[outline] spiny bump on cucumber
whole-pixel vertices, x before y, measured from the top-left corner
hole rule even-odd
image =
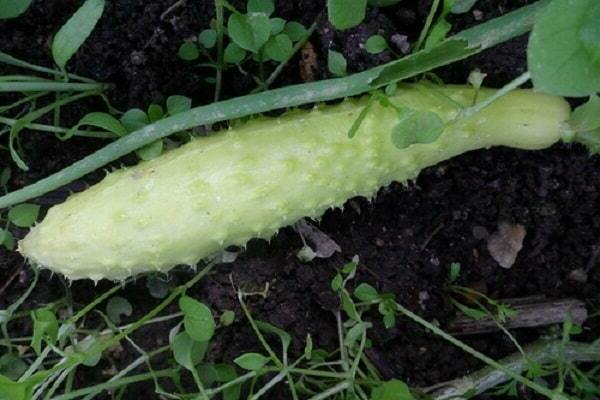
[[[375,103],[353,139],[347,138],[348,131],[367,102],[366,98],[348,100],[335,106],[318,106],[309,111],[293,110],[277,118],[255,118],[210,136],[196,139],[153,160],[109,173],[101,182],[50,209],[44,221],[36,226],[19,244],[19,251],[33,263],[63,274],[70,279],[121,279],[146,271],[167,271],[177,265],[191,265],[217,254],[230,245],[243,246],[252,237],[271,238],[281,227],[292,224],[303,217],[319,218],[328,208],[342,206],[348,199],[357,195],[372,198],[379,188],[395,181],[404,183],[415,178],[423,168],[470,150],[500,145],[529,149],[545,148],[559,140],[561,124],[568,119],[570,111],[564,100],[524,90],[512,92],[472,117],[454,120],[460,111],[455,102],[469,106],[474,92],[466,87],[452,86],[434,90],[409,85],[401,87],[390,101],[399,107],[436,112],[446,124],[443,134],[433,143],[412,145],[404,149],[394,148],[389,135],[399,119],[396,109]],[[481,89],[479,99],[489,96],[490,91]]]

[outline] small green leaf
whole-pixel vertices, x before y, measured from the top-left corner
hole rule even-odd
[[[234,43],[229,43],[226,47],[224,51],[224,61],[229,64],[238,64],[242,62],[246,56],[246,51]]]
[[[395,314],[391,313],[387,313],[383,315],[383,322],[386,329],[389,329],[395,326],[396,324],[396,318]]]
[[[66,64],[69,60],[78,50],[91,33],[103,12],[105,4],[105,0],[86,0],[83,4],[69,19],[59,30],[55,36],[52,43],[52,53],[54,61],[61,69],[65,69]]]
[[[464,314],[468,317],[475,320],[480,320],[488,316],[486,312],[482,310],[469,307],[462,304],[457,301],[451,299],[451,302]]]
[[[596,95],[592,95],[586,103],[576,108],[573,112],[570,121],[571,127],[578,132],[582,132],[591,131],[600,128],[600,98]]]
[[[497,314],[498,318],[501,323],[505,323],[506,321],[511,319],[517,316],[518,315],[518,311],[511,307],[510,305],[502,303],[498,303],[500,304],[497,304]]]
[[[147,287],[151,296],[158,299],[163,299],[169,294],[170,290],[169,284],[162,279],[154,275],[149,275],[146,282],[146,287]]]
[[[369,324],[361,322],[349,329],[343,341],[344,345],[348,348],[353,348],[358,340],[366,333],[367,328]]]
[[[351,278],[355,275],[356,271],[358,265],[357,256],[355,256],[352,261],[345,264],[342,268],[342,273],[346,275],[350,278]]]
[[[342,54],[338,52],[333,50],[328,50],[328,68],[331,73],[337,76],[345,76],[347,73],[347,62],[345,58]]]
[[[199,58],[200,54],[196,44],[191,42],[184,42],[179,48],[178,53],[178,57],[186,61],[193,61]]]
[[[11,176],[11,170],[9,167],[5,167],[0,174],[0,187],[5,187],[9,181]]]
[[[371,95],[363,109],[361,111],[349,130],[348,135],[349,138],[353,138],[357,134],[360,127],[373,106],[378,98],[379,97],[375,95]]]
[[[316,257],[316,253],[315,252],[310,246],[306,245],[305,245],[297,252],[296,256],[301,262],[306,263],[310,262]]]
[[[397,83],[395,82],[394,82],[385,86],[385,87],[384,91],[387,96],[393,96],[396,94],[398,87]]]
[[[235,315],[234,311],[230,310],[226,310],[221,314],[220,319],[220,324],[224,326],[228,326],[232,324],[235,320]]]
[[[77,353],[83,355],[84,357],[82,364],[86,366],[93,367],[99,363],[102,356],[102,352],[101,343],[98,338],[91,335],[88,335],[81,341],[77,343],[74,347]],[[70,351],[65,351],[68,353]]]
[[[365,48],[368,52],[372,54],[376,54],[380,53],[388,48],[386,40],[380,35],[374,35],[369,37],[365,44]]]
[[[248,0],[247,7],[247,13],[261,13],[265,14],[269,16],[273,13],[275,9],[274,5],[273,0]]]
[[[259,329],[260,330],[266,333],[274,334],[274,335],[278,336],[282,344],[283,349],[283,353],[287,352],[288,348],[291,343],[291,338],[290,334],[279,328],[271,324],[261,321],[256,321],[256,324]]]
[[[443,41],[448,33],[452,29],[452,25],[444,19],[439,19],[432,27],[429,33],[425,42],[424,48],[429,49],[433,47]]]
[[[269,358],[257,353],[246,353],[234,359],[234,363],[240,367],[246,370],[253,371],[258,371],[263,367],[269,362]]]
[[[207,363],[203,363],[195,367],[198,373],[199,378],[203,385],[208,386],[213,385],[213,383],[217,382],[217,374],[214,365]]]
[[[476,70],[471,71],[468,77],[468,81],[471,86],[477,91],[481,88],[483,82],[487,74],[481,72],[477,69],[474,69]]]
[[[208,342],[212,337],[214,333],[216,325],[211,311],[207,306],[188,296],[182,296],[179,301],[179,306],[184,314],[184,324],[185,330],[190,336],[193,339],[200,342]]]
[[[121,316],[123,315],[128,317],[132,315],[133,310],[132,306],[128,300],[122,297],[118,296],[114,296],[107,301],[106,308],[106,312],[111,321],[117,324],[121,324]]]
[[[343,278],[338,272],[331,282],[331,287],[333,291],[337,292],[341,290],[343,283]]]
[[[142,110],[137,108],[133,108],[125,112],[120,118],[120,122],[125,129],[130,133],[139,129],[140,129],[149,124],[149,119],[146,113]]]
[[[213,48],[216,44],[217,40],[217,34],[216,30],[212,29],[206,29],[201,32],[198,37],[199,42],[204,48],[209,49]]]
[[[2,245],[6,239],[8,235],[8,231],[2,228],[0,228],[0,245]]]
[[[229,364],[215,364],[214,367],[216,374],[217,380],[222,383],[226,383],[232,381],[238,377],[234,366]],[[241,382],[240,384],[232,386],[227,387],[223,392],[223,400],[236,400],[240,399],[241,395]]]
[[[341,293],[342,307],[349,318],[350,318],[356,321],[360,321],[360,317],[357,310],[355,304],[346,289],[342,289]]]
[[[32,1],[33,0],[0,0],[0,20],[16,18],[25,12],[29,7]]]
[[[38,205],[28,203],[24,203],[16,206],[10,209],[8,213],[8,218],[10,222],[19,227],[27,228],[33,225],[36,221],[38,217],[40,208]]]
[[[235,13],[230,16],[228,23],[228,32],[231,39],[239,46],[254,53],[258,53],[261,47],[266,43],[269,38],[271,30],[269,19],[264,13],[252,13],[245,15]]]
[[[190,371],[194,369],[197,364],[201,362],[205,355],[207,347],[207,342],[199,342],[192,339],[187,332],[179,332],[174,338],[170,345],[175,361],[180,365]]]
[[[284,34],[280,34],[276,36],[269,39],[265,46],[265,52],[266,56],[273,60],[280,62],[284,62],[288,60],[292,56],[293,52],[293,46],[292,42],[288,36]]]
[[[415,400],[414,396],[412,395],[408,386],[404,382],[397,380],[392,380],[384,383],[373,390],[371,396],[370,400]]]
[[[429,49],[440,43],[446,37],[447,33],[451,31],[452,25],[445,19],[451,11],[456,0],[444,0],[443,5],[443,9],[441,13],[438,17],[435,23],[432,27],[427,36],[425,44],[425,49]]]
[[[426,144],[435,142],[440,137],[444,130],[444,123],[436,113],[428,111],[415,111],[404,118],[393,128],[391,138],[392,142],[397,148],[402,149],[406,148],[414,144]]]
[[[451,11],[454,14],[461,14],[470,11],[477,1],[478,0],[456,0],[453,5]]]
[[[271,31],[271,35],[274,36],[279,34],[283,31],[286,24],[286,22],[284,19],[276,17],[277,18],[272,18],[270,19]]]
[[[354,296],[361,301],[371,301],[379,299],[379,294],[376,289],[372,286],[366,283],[362,283],[354,290]]]
[[[77,130],[82,126],[86,125],[100,128],[112,133],[119,137],[128,134],[127,130],[121,123],[121,122],[111,115],[103,112],[93,112],[87,114],[73,127],[63,136],[60,138],[64,140],[70,138],[74,133]]]
[[[4,231],[4,236],[5,236],[4,240],[1,244],[7,249],[12,251],[15,247],[15,241],[13,236],[11,232],[9,231]]]
[[[460,275],[461,268],[461,264],[456,262],[452,262],[450,266],[450,274],[449,276],[450,282],[455,282],[458,278]]]
[[[288,36],[294,43],[306,37],[308,30],[300,23],[293,21],[287,22],[284,29],[284,33],[288,35]]]
[[[55,344],[58,336],[58,321],[54,313],[48,309],[37,309],[31,312],[31,317],[33,321],[33,333],[31,345],[37,355],[41,353],[42,341],[45,340],[51,344]]]
[[[157,104],[151,104],[148,108],[147,113],[149,120],[151,123],[155,122],[159,120],[164,117],[164,112],[163,107]]]
[[[146,161],[153,159],[161,155],[163,150],[164,144],[161,138],[149,144],[142,147],[135,152],[141,160]]]
[[[23,382],[16,382],[4,376],[0,375],[0,400],[31,400],[33,397],[33,393],[34,389],[39,382],[37,379],[33,379],[35,375],[29,379],[28,379]]]
[[[18,380],[28,368],[28,365],[20,358],[15,355],[16,354],[6,353],[0,357],[0,374],[13,380]],[[2,398],[0,395],[0,399]]]
[[[562,96],[587,96],[600,91],[600,3],[596,0],[553,0],[538,15],[529,39],[528,52],[528,65],[535,88],[540,91]]]
[[[310,333],[308,333],[306,338],[306,342],[304,350],[304,355],[307,360],[311,360],[312,356],[313,348],[313,342]]]
[[[341,30],[351,28],[359,24],[364,20],[366,13],[367,0],[354,0],[350,1],[346,0],[327,0],[327,6],[328,16],[329,20],[334,27]]]
[[[187,111],[191,108],[192,100],[186,96],[174,95],[168,97],[166,103],[167,109],[167,113],[170,115],[174,115]]]

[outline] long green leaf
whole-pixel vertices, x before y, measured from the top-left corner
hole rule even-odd
[[[0,0],[0,20],[4,19],[8,19],[15,18],[24,13],[29,7],[32,1],[33,0]]]
[[[64,70],[67,62],[76,52],[91,33],[104,10],[105,0],[87,0],[71,17],[60,29],[55,36],[52,45],[52,53],[54,60],[59,67]]]

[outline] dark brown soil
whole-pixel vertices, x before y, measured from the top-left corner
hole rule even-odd
[[[579,298],[593,305],[600,290],[600,266],[593,255],[600,242],[600,173],[600,159],[589,156],[583,148],[560,145],[545,151],[531,152],[497,149],[469,153],[424,171],[415,183],[385,187],[373,200],[353,199],[341,210],[327,211],[318,226],[342,247],[343,253],[304,265],[295,257],[302,244],[298,234],[288,227],[270,241],[253,241],[235,263],[221,266],[191,292],[218,312],[227,309],[236,310],[236,323],[219,331],[209,354],[213,360],[231,360],[244,351],[260,349],[240,309],[230,282],[248,291],[260,290],[270,284],[267,298],[253,297],[249,304],[254,317],[270,322],[294,334],[293,351],[301,352],[307,332],[311,334],[317,347],[334,348],[337,340],[333,312],[339,306],[329,284],[337,269],[357,254],[361,260],[355,284],[367,281],[383,292],[392,292],[398,301],[428,319],[446,325],[456,313],[448,298],[447,283],[450,262],[461,262],[460,284],[486,292],[491,298],[503,298],[544,295],[550,298]],[[88,41],[69,66],[72,72],[116,85],[109,95],[117,108],[145,107],[151,102],[161,102],[172,93],[192,96],[195,105],[210,102],[213,89],[202,80],[206,71],[176,58],[177,49],[183,40],[207,27],[212,14],[212,1],[190,1],[161,18],[173,0],[108,2],[104,15]],[[371,56],[359,46],[372,34],[405,34],[413,44],[429,9],[429,1],[406,1],[386,9],[372,9],[362,25],[345,33],[335,32],[322,16],[324,1],[302,0],[278,2],[278,15],[308,25],[317,19],[320,23],[311,41],[318,57],[317,78],[329,77],[323,55],[331,48],[345,53],[350,71],[359,71],[392,59],[392,52]],[[385,329],[374,314],[373,347],[367,354],[385,378],[397,377],[419,387],[459,376],[482,366],[476,360],[403,319],[393,329]],[[52,35],[81,2],[71,0],[36,1],[22,18],[0,24],[0,50],[34,63],[51,65],[48,44]],[[463,83],[474,67],[488,73],[487,85],[500,86],[524,71],[526,38],[520,38],[437,72],[446,82]],[[13,189],[60,169],[103,144],[89,140],[63,141],[30,133],[25,140],[31,173],[17,175],[11,183]],[[500,222],[523,224],[527,232],[522,251],[512,269],[500,268],[490,256],[482,233],[495,231]],[[0,249],[0,287],[17,271],[21,272],[0,296],[0,310],[14,301],[28,284],[32,274],[19,256]],[[468,343],[492,357],[501,357],[516,351],[505,335],[488,334],[465,338]],[[58,278],[44,274],[27,306],[33,307],[63,296],[65,289]],[[150,298],[144,280],[128,286],[123,294],[134,306],[136,318],[158,301]],[[477,9],[485,20],[529,2],[501,0],[480,0]],[[97,288],[87,282],[75,282],[70,288],[75,304],[84,304],[111,285],[103,282]],[[226,74],[225,97],[245,94],[255,86],[233,69]],[[147,350],[166,343],[169,326],[142,330],[135,336]],[[276,85],[300,82],[298,59],[292,61]],[[100,368],[79,375],[75,383],[82,386],[102,377],[100,371],[110,365],[103,361]],[[142,385],[126,393],[126,399],[155,398],[152,386]],[[471,13],[452,18],[456,31],[478,22]],[[65,115],[67,124],[99,104],[78,105]],[[513,333],[523,344],[538,337],[543,330],[518,330]],[[572,270],[586,268],[589,277],[583,284],[569,278]],[[597,337],[598,323],[590,320],[582,338]],[[26,322],[12,326],[13,335],[28,335],[30,327]],[[191,276],[186,270],[171,275],[173,285]],[[122,363],[137,355],[129,350],[115,358]],[[8,155],[3,151],[0,165],[9,165]],[[285,394],[275,392],[272,398],[286,398]]]

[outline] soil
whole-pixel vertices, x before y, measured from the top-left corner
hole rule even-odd
[[[361,258],[354,286],[366,281],[382,292],[394,293],[397,301],[444,328],[456,313],[447,288],[450,263],[461,263],[459,284],[477,289],[496,299],[541,295],[551,298],[578,298],[593,306],[600,290],[600,267],[594,250],[600,245],[600,215],[597,210],[600,194],[600,160],[577,146],[558,145],[545,151],[527,152],[500,148],[469,153],[425,170],[416,181],[404,186],[397,183],[381,190],[374,199],[352,198],[342,210],[327,211],[317,226],[339,244],[343,252],[304,265],[295,257],[303,242],[293,229],[285,228],[269,242],[255,239],[234,263],[222,265],[190,292],[218,312],[228,309],[236,311],[236,323],[219,330],[208,355],[214,361],[230,361],[242,352],[260,349],[238,305],[231,282],[247,291],[262,291],[268,282],[267,297],[251,296],[248,304],[254,317],[274,324],[294,334],[293,353],[301,353],[307,333],[311,334],[316,346],[330,349],[336,346],[336,326],[333,312],[339,304],[329,285],[337,269],[357,255]],[[73,73],[115,84],[108,97],[117,108],[146,107],[150,102],[161,103],[173,93],[190,96],[196,105],[211,101],[212,87],[204,81],[205,70],[177,58],[178,45],[209,25],[213,13],[211,0],[188,1],[164,14],[174,0],[108,2],[103,17],[85,45],[68,66]],[[314,79],[329,77],[324,56],[330,48],[345,54],[350,72],[361,71],[396,57],[390,51],[370,56],[360,46],[371,34],[404,35],[414,44],[429,8],[430,1],[404,1],[386,9],[370,9],[364,23],[350,31],[335,32],[323,16],[324,0],[278,1],[277,16],[309,25],[316,20],[319,26],[311,39],[317,58]],[[385,329],[376,314],[371,315],[373,347],[367,353],[384,378],[398,377],[417,387],[455,378],[481,367],[481,363],[403,319],[393,329]],[[79,0],[36,0],[26,15],[9,22],[0,22],[0,50],[36,64],[51,66],[48,44],[53,34],[79,6]],[[98,141],[79,139],[61,142],[51,137],[32,133],[24,137],[30,172],[15,174],[10,187],[18,188],[62,168],[104,144]],[[445,82],[464,83],[470,71],[477,68],[488,74],[486,85],[498,87],[526,70],[525,37],[521,37],[436,72]],[[112,284],[103,282],[96,287],[84,280],[65,287],[60,279],[44,273],[25,309],[62,297],[67,289],[77,304],[85,304]],[[489,254],[486,237],[503,222],[523,225],[527,231],[522,249],[511,269],[501,268]],[[19,255],[0,249],[0,288],[14,275],[15,279],[0,295],[0,310],[14,301],[29,284],[32,274]],[[457,31],[528,3],[524,1],[479,0],[475,12],[451,17]],[[505,335],[488,334],[463,338],[469,344],[495,359],[516,351]],[[145,280],[138,280],[122,293],[134,306],[132,320],[159,302],[149,295]],[[135,337],[146,350],[166,343],[170,324],[140,330]],[[225,76],[224,98],[252,91],[254,82],[232,69]],[[76,379],[76,386],[97,382],[112,365],[103,360],[98,368],[83,369]],[[298,56],[286,67],[276,86],[302,82]],[[92,101],[70,108],[63,116],[66,126],[99,105]],[[126,392],[125,399],[156,398],[152,385],[137,385]],[[517,339],[526,344],[546,332],[542,329],[514,330]],[[138,356],[130,347],[110,357],[118,366]],[[600,325],[593,318],[586,325],[581,340],[596,338]],[[24,320],[11,326],[12,335],[29,335],[30,325]],[[191,277],[188,270],[171,273],[169,284],[174,285]],[[68,190],[63,189],[40,200],[41,205],[60,201]],[[101,175],[93,175],[67,188],[78,191]],[[586,268],[587,280],[574,281],[572,271]],[[287,398],[285,392],[274,391],[270,398]],[[10,163],[4,152],[0,165]],[[241,8],[241,1],[231,2]]]

